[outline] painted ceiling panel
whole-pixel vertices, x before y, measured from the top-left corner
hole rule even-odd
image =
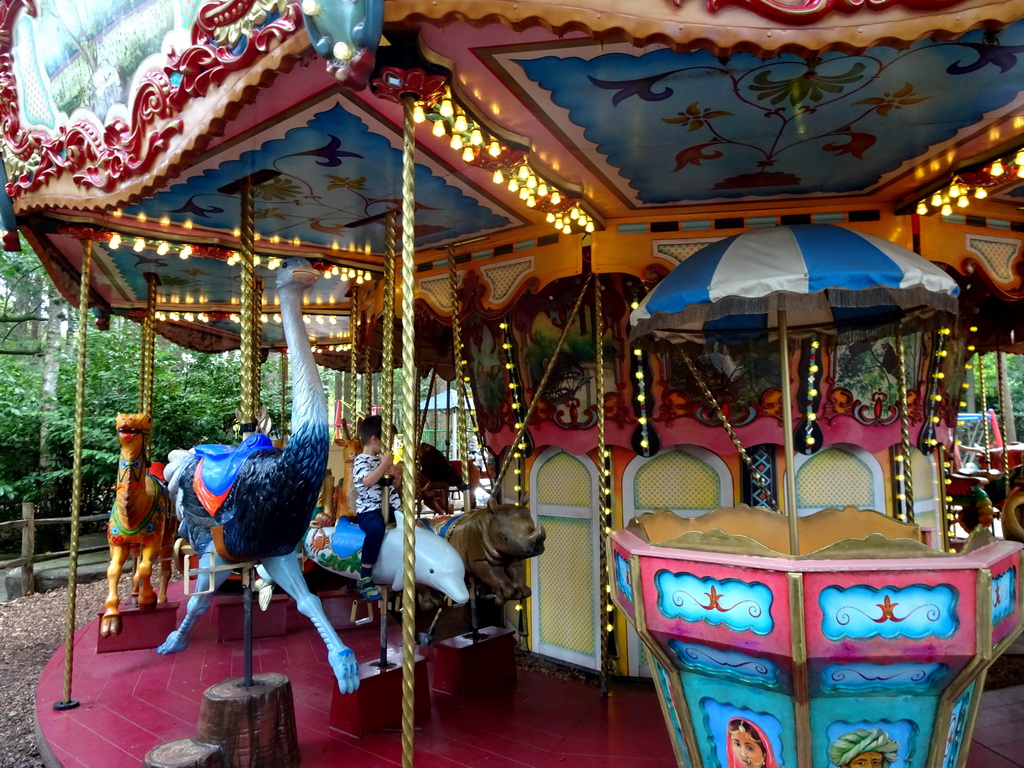
[[[551,98],[544,110],[555,117],[563,109],[591,146],[584,149],[606,160],[605,181],[617,185],[640,206],[781,195],[837,194],[863,191],[989,113],[1015,101],[1024,86],[1024,23],[1017,23],[986,42],[981,30],[951,42],[925,41],[902,51],[879,47],[857,57],[831,53],[811,62],[789,54],[765,60],[741,53],[722,60],[707,52],[677,53],[662,49],[636,56],[595,51],[592,57],[553,55],[517,55],[509,61]]]
[[[383,227],[351,227],[353,223],[399,208],[401,199],[401,153],[386,136],[370,131],[364,121],[339,105],[314,116],[306,126],[294,128],[285,135],[176,185],[126,210],[129,215],[145,214],[148,218],[168,217],[175,225],[190,222],[198,228],[232,232],[239,219],[239,198],[217,190],[261,169],[279,172],[278,176],[256,189],[256,231],[264,238],[299,239],[302,243],[326,249],[383,252]],[[416,244],[419,248],[447,240],[476,236],[517,222],[494,209],[486,198],[475,199],[437,170],[417,162],[415,169],[417,203]]]

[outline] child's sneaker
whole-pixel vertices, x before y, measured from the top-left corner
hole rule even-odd
[[[362,596],[365,600],[372,601],[380,600],[381,596],[380,590],[371,577],[360,577],[357,581],[357,586]]]

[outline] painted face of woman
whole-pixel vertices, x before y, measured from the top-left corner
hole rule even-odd
[[[730,732],[730,747],[736,760],[739,764],[748,768],[761,768],[765,763],[765,753],[761,747],[750,734],[744,731]]]

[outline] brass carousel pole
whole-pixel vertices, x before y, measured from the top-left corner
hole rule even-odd
[[[415,125],[413,115],[415,99],[408,95],[403,97],[402,238],[401,282],[402,316],[403,404],[403,434],[410,436],[415,434],[416,401],[413,386],[416,378],[414,318],[415,193],[414,180]],[[403,666],[402,757],[403,768],[413,768],[415,694],[415,523],[415,451],[406,451],[403,467],[403,485],[402,504],[404,520],[403,556],[404,564],[402,610]]]
[[[254,267],[254,192],[252,180],[246,177],[241,183],[240,259],[241,273],[240,341],[241,345],[241,432],[243,438],[256,431],[256,423],[259,406],[259,352],[252,325],[254,321],[258,326],[259,318],[255,305],[257,289]]]
[[[793,556],[800,555],[795,476],[795,455],[793,435],[792,400],[790,376],[787,314],[785,310],[778,310],[778,324],[781,384],[782,392],[782,412],[784,447],[786,468],[784,493],[785,501],[784,505],[789,522],[789,531],[790,549]]]
[[[913,481],[911,447],[909,429],[909,409],[907,389],[904,339],[901,327],[897,327],[895,339],[895,351],[897,358],[897,383],[901,432],[901,443],[899,459],[903,493],[903,522],[914,523],[914,504]]]
[[[361,417],[358,405],[358,354],[360,321],[359,308],[359,291],[357,286],[353,286],[350,304],[350,335],[351,339],[349,363],[349,396],[350,410],[353,424],[356,428]]]
[[[453,342],[454,372],[458,406],[456,410],[457,424],[456,428],[462,479],[467,488],[463,493],[463,511],[470,511],[473,506],[473,493],[469,485],[469,466],[467,410],[468,405],[464,368],[458,288],[458,277],[455,262],[454,248],[449,246],[447,250]]]
[[[73,459],[71,518],[71,537],[69,547],[69,563],[68,588],[65,633],[65,656],[62,700],[54,703],[53,708],[58,711],[76,708],[80,702],[71,698],[73,668],[79,541],[79,525],[82,501],[82,463],[85,401],[85,384],[89,289],[93,245],[91,241],[84,241],[80,281],[76,375],[76,396]]]
[[[282,440],[285,438],[286,432],[287,406],[288,376],[288,357],[286,348],[281,350],[280,372],[281,376],[281,387],[280,391],[281,397],[281,413],[279,427],[279,433]]]
[[[394,382],[393,351],[395,308],[395,264],[397,219],[394,211],[387,213],[385,227],[384,278],[384,301],[382,335],[382,410],[384,417],[382,424],[382,441],[386,451],[392,451],[394,421]]]
[[[1010,494],[1009,461],[1009,453],[1007,431],[1007,416],[1006,389],[1004,385],[1006,381],[1005,353],[999,348],[996,353],[998,390],[999,424],[1002,443],[1002,460],[1001,464],[1003,475],[1003,482],[1004,498]]]
[[[156,274],[147,272],[144,276],[147,284],[147,295],[146,312],[142,325],[140,352],[139,397],[139,412],[152,415],[155,339],[155,320],[157,293],[157,287],[160,281]]]
[[[986,476],[991,468],[990,435],[990,427],[988,417],[988,410],[986,386],[984,368],[984,355],[979,351],[977,357],[978,387],[980,392],[982,419],[983,448]]]

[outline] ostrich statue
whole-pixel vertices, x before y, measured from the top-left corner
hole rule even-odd
[[[223,446],[200,446],[190,451],[172,451],[165,471],[170,495],[181,521],[180,532],[190,543],[205,564],[211,561],[217,566],[248,561],[259,561],[273,580],[296,600],[298,610],[312,621],[328,648],[329,660],[342,693],[352,692],[359,686],[358,665],[353,652],[343,644],[325,616],[319,599],[310,593],[304,581],[295,552],[306,533],[325,474],[330,440],[326,401],[301,314],[302,296],[321,274],[304,259],[294,258],[283,261],[277,280],[284,333],[292,360],[293,409],[291,438],[284,449],[274,448],[265,434],[250,435],[236,450]],[[165,655],[185,650],[193,623],[210,608],[211,594],[196,594],[189,599],[186,617],[156,651]],[[201,593],[221,586],[229,571],[225,569],[211,573],[200,567],[196,591]]]

